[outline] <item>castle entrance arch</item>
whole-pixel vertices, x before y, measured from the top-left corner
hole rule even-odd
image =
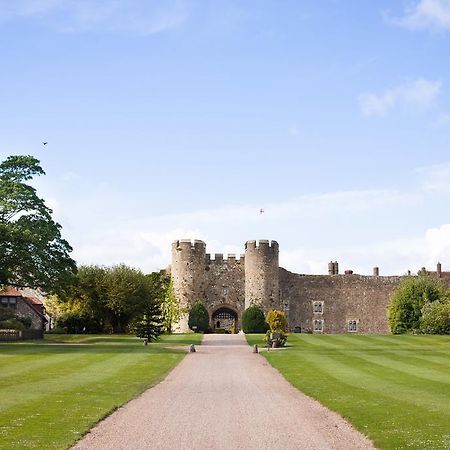
[[[212,328],[214,332],[237,333],[238,314],[232,309],[228,307],[224,306],[214,311],[212,315]]]

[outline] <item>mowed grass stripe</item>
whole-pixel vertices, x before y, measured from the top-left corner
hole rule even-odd
[[[111,411],[142,392],[162,379],[186,354],[182,351],[161,348],[165,345],[169,345],[176,340],[162,337],[160,344],[144,347],[137,339],[110,337],[113,345],[108,345],[108,336],[96,337],[96,343],[84,346],[62,346],[44,345],[8,346],[0,345],[0,355],[4,350],[10,355],[16,355],[2,360],[4,367],[8,368],[7,361],[16,368],[16,374],[8,383],[8,388],[1,387],[0,396],[0,445],[0,449],[61,449],[68,448],[97,422]],[[52,363],[36,372],[17,370],[19,365],[15,358],[22,363],[49,357]],[[199,344],[201,340],[201,335],[179,336],[176,341],[177,345]]]
[[[358,357],[354,354],[349,358],[339,352],[334,355],[309,355],[309,363],[321,371],[351,388],[358,387],[378,395],[388,396],[411,406],[437,410],[447,410],[450,414],[450,402],[441,396],[442,390],[442,385],[434,383],[417,382],[417,378],[409,375],[400,376],[394,368],[380,367],[373,355],[370,362]]]
[[[450,449],[450,386],[446,375],[450,369],[450,338],[438,336],[422,336],[300,335],[291,334],[289,338],[289,348],[262,354],[296,387],[347,418],[351,423],[374,440],[376,446],[383,449],[422,449],[426,448],[441,449]],[[259,343],[260,336],[247,336],[250,344]],[[428,357],[434,362],[427,362]]]
[[[400,352],[387,351],[380,355],[378,353],[376,363],[387,368],[391,368],[409,375],[413,373],[415,377],[427,380],[431,380],[439,383],[450,384],[450,371],[447,363],[443,359],[441,364],[434,364],[431,368],[429,362],[424,366],[424,359],[409,354],[405,355]],[[372,361],[371,356],[359,351],[356,356],[369,362]]]
[[[27,372],[34,378],[38,374],[42,374],[45,376],[47,368],[54,364],[68,364],[72,361],[76,361],[79,357],[79,355],[70,353],[66,354],[62,353],[54,354],[50,353],[46,354],[40,354],[39,359],[36,358],[36,353],[17,356],[14,363],[9,362],[9,358],[5,358],[5,355],[0,354],[0,380],[2,383],[7,383],[10,378],[19,375],[23,378],[27,376]],[[10,357],[13,355],[8,355],[6,356]]]
[[[56,361],[38,376],[34,377],[29,372],[23,376],[19,375],[21,380],[20,387],[23,391],[20,396],[7,398],[7,393],[12,387],[17,385],[17,381],[11,378],[0,387],[0,398],[4,398],[7,400],[0,403],[0,412],[20,402],[27,402],[37,397],[40,397],[42,392],[52,395],[61,391],[85,384],[98,383],[117,374],[121,371],[123,366],[127,367],[131,364],[135,364],[141,359],[146,358],[146,355],[124,354],[126,355],[103,355],[95,357],[83,358],[78,357],[68,365],[66,361],[62,362]],[[60,364],[64,364],[64,369],[59,372]]]

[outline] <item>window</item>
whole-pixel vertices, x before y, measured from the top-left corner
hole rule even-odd
[[[313,331],[316,332],[323,332],[323,320],[321,319],[314,319],[313,322]]]
[[[349,320],[348,323],[348,331],[351,332],[357,332],[358,330],[358,321],[356,320]]]
[[[317,301],[313,302],[313,313],[316,314],[323,314],[323,301]]]
[[[1,297],[1,306],[3,307],[7,307],[16,308],[17,302],[17,298],[15,297]]]
[[[228,288],[224,287],[223,290],[223,294],[225,297],[228,293]]]

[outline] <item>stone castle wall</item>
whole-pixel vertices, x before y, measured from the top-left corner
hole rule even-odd
[[[393,291],[400,281],[401,277],[366,276],[350,274],[337,275],[337,262],[334,271],[329,270],[329,275],[303,275],[292,273],[278,266],[278,244],[274,241],[248,241],[245,246],[245,256],[228,255],[225,259],[222,254],[217,254],[212,257],[206,253],[206,244],[202,241],[179,240],[172,244],[172,264],[171,268],[175,294],[186,313],[173,330],[184,332],[188,331],[187,320],[187,312],[196,301],[202,302],[209,312],[211,325],[214,313],[220,308],[226,307],[235,312],[237,317],[237,328],[240,329],[240,322],[242,314],[247,307],[255,303],[261,305],[265,312],[272,308],[285,309],[291,331],[297,330],[330,333],[344,333],[354,331],[360,333],[388,333],[387,309]]]
[[[395,288],[399,283],[402,277],[365,276],[359,275],[300,275],[292,273],[284,269],[280,269],[281,301],[287,308],[287,314],[290,328],[300,327],[302,331],[314,331],[316,320],[322,320],[322,332],[329,333],[344,333],[349,332],[349,321],[357,321],[356,331],[360,333],[389,333],[387,318],[387,310],[391,296]]]

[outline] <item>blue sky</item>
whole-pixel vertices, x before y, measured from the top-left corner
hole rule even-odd
[[[80,263],[111,264],[125,262],[150,272],[170,264],[170,241],[179,238],[204,238],[210,252],[242,252],[245,240],[267,238],[280,241],[280,263],[292,271],[325,274],[330,258],[362,274],[379,264],[382,274],[401,273],[440,262],[450,269],[450,220],[447,207],[450,199],[450,0],[434,0],[357,2],[349,0],[294,1],[148,0],[0,0],[0,156],[31,153],[40,159],[48,175],[35,183],[52,208]]]

